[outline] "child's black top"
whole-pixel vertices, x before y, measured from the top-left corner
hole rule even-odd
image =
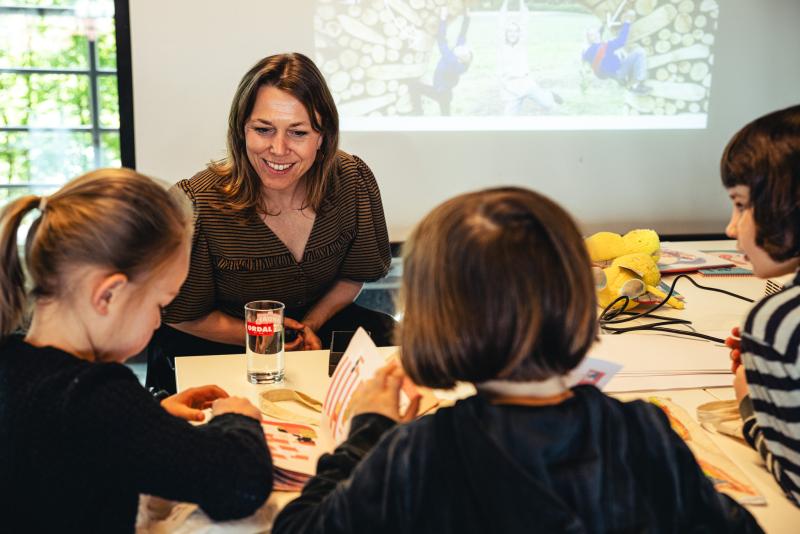
[[[197,427],[166,412],[139,383],[132,371],[119,363],[89,363],[52,347],[36,348],[24,342],[19,336],[11,336],[0,344],[0,516],[4,532],[60,531],[65,532],[133,532],[140,493],[199,504],[208,515],[217,520],[244,517],[256,510],[269,495],[272,485],[272,466],[260,422],[238,414],[225,414]]]

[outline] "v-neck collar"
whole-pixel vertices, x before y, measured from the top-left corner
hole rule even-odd
[[[258,225],[262,227],[266,238],[278,244],[282,249],[284,254],[291,258],[296,265],[302,265],[306,259],[308,251],[312,249],[313,241],[316,237],[319,221],[321,217],[321,213],[316,213],[308,238],[303,249],[301,259],[297,260],[283,240],[270,228],[256,210],[252,210],[251,217]]]

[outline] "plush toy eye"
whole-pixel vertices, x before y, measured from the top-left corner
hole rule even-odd
[[[607,283],[607,278],[603,270],[598,267],[592,267],[592,268],[596,290],[600,291],[606,287]]]
[[[645,285],[643,281],[639,279],[631,279],[624,283],[621,287],[619,291],[620,296],[626,296],[630,298],[634,298],[642,295],[645,291]]]

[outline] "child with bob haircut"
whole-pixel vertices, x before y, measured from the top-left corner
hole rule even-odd
[[[728,342],[732,349],[734,384],[744,425],[744,437],[761,455],[768,469],[791,501],[800,506],[800,328],[800,277],[796,275],[781,291],[764,298],[751,309],[741,330],[736,328]],[[794,106],[761,117],[743,127],[728,143],[721,160],[721,178],[733,204],[731,219],[725,231],[728,236],[737,239],[737,246],[751,262],[754,274],[761,278],[771,278],[796,272],[800,263],[800,106]]]
[[[682,440],[672,431],[665,415],[654,405],[640,401],[622,403],[589,386],[566,387],[566,375],[582,361],[597,335],[595,288],[587,251],[575,223],[561,207],[535,192],[518,188],[500,188],[461,195],[438,206],[419,223],[406,244],[402,292],[405,310],[399,337],[402,367],[385,367],[356,394],[349,439],[332,454],[321,457],[317,474],[275,520],[273,533],[410,532],[462,533],[467,532],[761,532],[751,515],[728,497],[717,493]],[[478,394],[405,425],[417,409],[413,404],[404,415],[398,411],[398,392],[405,371],[416,384],[445,389],[460,381],[474,382]]]
[[[177,295],[188,269],[192,217],[173,196],[153,180],[127,169],[102,169],[77,178],[49,197],[29,195],[8,203],[0,215],[0,476],[0,512],[4,530],[11,532],[59,530],[69,532],[134,532],[139,493],[198,503],[213,519],[231,519],[249,515],[263,503],[271,491],[272,471],[258,410],[245,399],[230,397],[216,385],[194,388],[157,402],[122,362],[143,349],[160,323],[160,311]],[[16,237],[24,215],[39,209],[26,237],[23,269]],[[23,322],[29,294],[33,299],[32,321],[24,336],[17,332]],[[210,406],[215,417],[208,424],[194,427],[187,420],[202,421],[202,409]]]

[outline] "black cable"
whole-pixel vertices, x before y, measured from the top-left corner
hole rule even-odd
[[[681,278],[685,278],[698,288],[709,291],[717,292],[743,300],[750,303],[754,303],[754,300],[749,298],[730,291],[725,290],[702,285],[695,281],[691,276],[686,274],[682,274],[677,277],[673,282],[673,288],[676,281]]]
[[[664,320],[652,323],[647,326],[658,327],[663,326],[676,325],[691,326],[691,321],[675,319],[676,320]],[[629,327],[606,327],[607,329],[612,330],[623,330]],[[637,328],[642,325],[631,327],[632,328]]]
[[[653,314],[647,316],[654,319],[664,320],[686,324],[691,324],[691,320],[677,318]],[[625,311],[616,315],[624,315],[628,316],[637,315],[637,314],[633,312]]]
[[[682,274],[675,277],[665,297],[652,308],[640,313],[626,311],[631,301],[630,297],[624,296],[619,297],[604,308],[599,317],[599,323],[602,329],[617,335],[632,331],[649,330],[699,338],[724,344],[726,340],[696,332],[690,332],[665,327],[669,325],[678,325],[691,326],[692,322],[688,320],[656,315],[653,312],[665,305],[673,294],[678,280],[686,277],[696,288],[720,293],[752,303],[751,299],[727,290],[705,286],[698,283],[688,274]],[[658,322],[636,326],[619,328],[607,325],[623,323],[643,318],[651,318],[661,320]],[[612,308],[621,301],[623,305],[616,309]]]
[[[633,331],[642,330],[665,332],[674,334],[699,338],[723,344],[726,343],[724,339],[719,338],[696,332],[690,332],[669,328],[664,328],[657,325],[643,325],[639,326],[620,328],[608,327],[603,329],[611,332],[615,335]]]
[[[606,310],[621,299],[617,299],[609,305],[600,317],[601,324],[613,324],[631,321],[640,318],[648,316],[653,312],[665,305],[673,293],[677,280],[686,275],[679,275],[673,282],[667,295],[655,306],[644,312],[632,315],[626,318],[615,320],[612,319],[624,312],[627,305],[630,300],[628,297],[624,297],[626,301],[619,312],[615,313],[609,317],[604,316]]]
[[[753,300],[729,291],[701,285],[691,278],[691,276],[686,274],[681,274],[674,279],[666,296],[654,307],[644,312],[621,319],[611,320],[622,312],[618,312],[606,318],[607,310],[623,298],[627,299],[626,304],[622,308],[623,312],[630,299],[627,297],[621,297],[617,299],[604,309],[600,316],[600,320],[601,324],[614,324],[631,321],[640,318],[651,316],[653,312],[663,306],[673,294],[678,280],[683,278],[687,279],[694,285],[700,289],[722,293],[752,303]]]
[[[599,320],[601,324],[621,314],[626,313],[633,313],[625,311],[627,307],[630,302],[630,298],[626,296],[620,296],[613,301],[605,307],[603,311],[600,315]],[[616,305],[619,301],[624,301],[622,306],[617,310],[611,310],[612,307]]]

